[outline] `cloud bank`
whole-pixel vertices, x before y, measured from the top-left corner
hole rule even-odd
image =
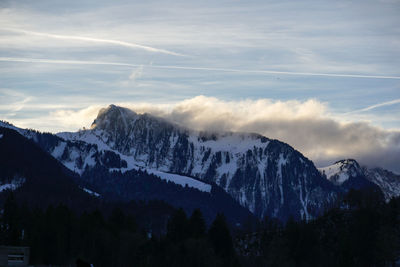
[[[214,131],[234,131],[259,133],[270,138],[277,139],[289,144],[314,161],[317,166],[324,166],[343,158],[355,158],[363,164],[373,167],[382,167],[400,173],[400,131],[382,129],[364,121],[356,121],[344,122],[330,112],[327,104],[314,99],[303,101],[292,100],[286,101],[276,101],[268,99],[233,101],[225,101],[214,97],[199,96],[172,104],[157,105],[146,103],[116,103],[119,105],[127,107],[139,113],[147,112],[167,119],[192,129]],[[75,112],[71,111],[60,111],[53,113],[52,117],[61,123],[64,119],[71,125],[77,121],[81,123],[86,122],[86,127],[94,118],[94,112],[100,107],[96,106]]]

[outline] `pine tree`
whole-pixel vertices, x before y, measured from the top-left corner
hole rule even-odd
[[[167,237],[171,240],[175,242],[181,241],[185,239],[188,235],[188,220],[185,211],[181,208],[174,212],[174,213],[168,222],[167,229]]]
[[[228,257],[233,254],[233,244],[229,229],[227,225],[225,217],[223,214],[219,213],[216,217],[209,230],[209,231],[208,235],[211,242],[217,255],[225,257]]]
[[[206,230],[206,226],[205,221],[201,212],[200,209],[195,209],[192,214],[189,220],[189,225],[190,237],[197,239],[201,238],[201,237],[205,236]]]
[[[5,244],[10,245],[19,245],[21,237],[22,232],[21,225],[21,220],[17,203],[13,193],[11,191],[5,202],[4,207],[4,211],[2,224],[2,228],[4,236],[4,240]]]

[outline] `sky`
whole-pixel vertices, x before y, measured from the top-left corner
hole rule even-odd
[[[0,0],[0,118],[21,127],[53,132],[73,131],[90,126],[100,108],[113,104],[129,107],[139,112],[150,112],[192,128],[212,130],[251,131],[289,143],[321,167],[341,158],[352,157],[369,166],[379,166],[400,173],[400,29],[400,0],[330,1],[189,1],[112,1]]]

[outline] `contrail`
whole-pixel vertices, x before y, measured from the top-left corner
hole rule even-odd
[[[4,57],[0,57],[0,61],[15,62],[38,63],[61,64],[86,65],[108,65],[115,66],[138,67],[142,67],[164,69],[194,70],[207,71],[233,72],[240,73],[265,74],[293,75],[298,76],[317,76],[332,77],[355,78],[384,79],[393,79],[400,80],[400,76],[367,75],[349,74],[321,73],[297,72],[280,71],[270,70],[247,70],[224,68],[193,67],[189,66],[158,65],[152,65],[135,64],[116,62],[89,61],[71,60],[43,59],[24,58]]]
[[[4,57],[0,57],[0,61],[9,62],[13,62],[34,63],[39,63],[58,64],[79,65],[103,65],[122,66],[135,67],[144,66],[141,64],[142,65],[137,64],[119,63],[112,62],[90,61],[72,60],[68,60],[46,59],[42,59],[24,58]]]
[[[391,76],[369,75],[345,74],[323,73],[296,72],[281,71],[269,70],[242,70],[238,69],[220,68],[193,67],[181,66],[171,66],[149,65],[149,67],[161,68],[176,69],[197,70],[214,71],[233,72],[248,73],[271,74],[293,75],[302,76],[319,76],[336,77],[359,78],[364,78],[385,79],[400,79],[400,76]]]
[[[376,108],[398,104],[400,104],[400,99],[397,99],[389,101],[381,103],[380,103],[373,105],[367,107],[362,109],[356,110],[349,112],[345,113],[345,114],[349,114],[363,112],[375,109]]]
[[[4,30],[15,32],[22,33],[29,35],[43,36],[44,37],[59,39],[64,39],[84,41],[109,44],[121,46],[138,49],[142,49],[147,51],[152,52],[167,54],[177,56],[185,56],[185,55],[171,51],[152,47],[138,44],[134,43],[127,42],[115,40],[96,38],[80,36],[62,35],[45,33],[41,32],[30,31],[19,29],[14,29],[8,28]]]

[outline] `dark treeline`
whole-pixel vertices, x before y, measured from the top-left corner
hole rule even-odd
[[[222,213],[218,215],[208,228],[201,212],[197,209],[189,216],[181,209],[174,210],[167,223],[163,234],[151,234],[151,227],[146,228],[138,224],[138,219],[118,208],[105,215],[97,210],[89,212],[76,213],[64,205],[50,206],[45,210],[29,208],[23,205],[18,205],[12,194],[6,200],[1,218],[0,244],[29,246],[31,250],[31,264],[48,264],[65,265],[73,263],[78,259],[92,263],[96,266],[329,266],[394,266],[400,257],[400,198],[393,199],[386,204],[381,197],[372,192],[350,191],[341,207],[332,209],[319,218],[308,222],[302,221],[298,222],[291,220],[284,224],[272,219],[266,219],[257,229],[232,233]]]
[[[134,217],[117,207],[106,217],[98,210],[77,214],[65,205],[49,206],[46,210],[29,208],[25,205],[19,205],[11,193],[4,205],[4,211],[1,217],[0,244],[6,245],[27,246],[31,247],[30,264],[65,265],[74,264],[78,259],[99,266],[238,266],[238,261],[235,253],[229,228],[223,215],[219,213],[212,224],[208,228],[201,212],[198,208],[188,218],[183,209],[178,209],[173,212],[166,226],[166,233],[159,235],[153,235],[150,227],[146,230],[138,225]]]
[[[389,203],[385,203],[381,192],[370,190],[357,191],[351,190],[344,199],[340,207],[333,208],[317,219],[307,222],[303,221],[297,222],[290,220],[284,225],[273,219],[265,219],[261,228],[251,233],[244,233],[236,237],[237,250],[241,255],[242,265],[247,266],[356,266],[364,267],[371,266],[398,266],[400,259],[400,197],[392,199]]]

